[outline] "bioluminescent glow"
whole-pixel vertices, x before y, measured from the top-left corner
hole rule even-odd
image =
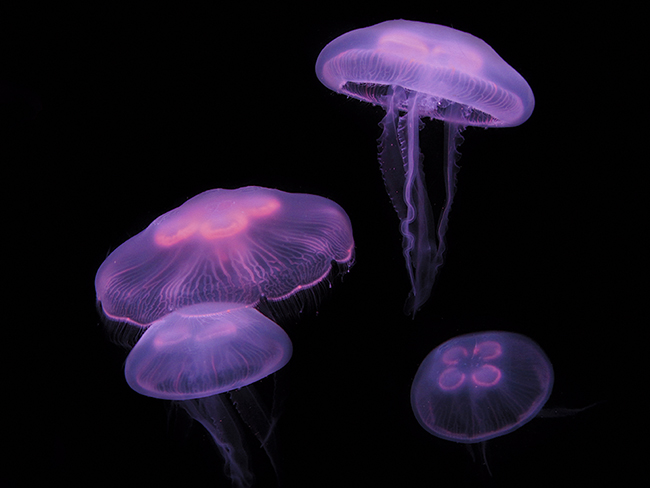
[[[552,366],[546,355],[536,343],[524,336],[508,332],[483,332],[456,337],[435,348],[425,359],[419,368],[412,384],[411,401],[415,416],[424,429],[439,438],[462,443],[476,443],[506,434],[522,426],[534,417],[543,407],[551,393],[554,378]]]
[[[166,315],[152,324],[130,352],[125,365],[125,375],[128,383],[132,389],[144,395],[161,399],[184,400],[209,396],[229,391],[247,386],[277,371],[289,361],[292,353],[292,343],[282,328],[253,308],[234,304],[212,303],[208,302],[183,308]]]
[[[406,313],[412,315],[428,300],[446,248],[445,237],[456,184],[458,148],[463,139],[461,134],[466,126],[489,127],[508,127],[520,125],[529,118],[534,108],[534,96],[527,82],[486,43],[477,37],[445,26],[404,20],[393,20],[346,33],[329,43],[321,52],[316,63],[316,75],[324,85],[337,92],[383,107],[386,111],[379,148],[379,159],[387,191],[401,222],[400,229],[403,236],[403,252],[412,288],[405,306]],[[419,130],[422,117],[441,119],[445,124],[445,143],[446,200],[436,226],[424,179],[419,146]]]
[[[209,302],[232,303],[250,306],[257,304],[262,297],[272,301],[284,299],[323,280],[330,273],[332,260],[345,266],[353,261],[354,245],[349,218],[340,206],[328,199],[314,195],[289,193],[258,187],[246,187],[233,190],[217,189],[204,192],[158,218],[143,231],[130,239],[111,253],[98,270],[95,281],[96,296],[108,318],[138,325],[147,325],[180,308]]]

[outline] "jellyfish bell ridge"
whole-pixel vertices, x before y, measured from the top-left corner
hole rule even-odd
[[[292,354],[292,343],[282,328],[253,308],[229,303],[203,303],[186,307],[167,315],[150,325],[128,356],[125,367],[125,376],[130,387],[135,391],[146,396],[163,399],[182,400],[205,397],[244,387],[257,381],[281,369],[289,360]]]
[[[500,381],[502,374],[499,368],[489,363],[501,356],[501,345],[494,341],[477,342],[471,351],[462,346],[455,346],[445,351],[440,354],[440,361],[442,365],[442,370],[438,372],[438,385],[441,390],[449,391],[463,388],[490,387],[495,386]]]
[[[324,85],[337,92],[379,105],[386,105],[385,96],[390,86],[400,86],[409,92],[419,93],[418,110],[421,115],[466,125],[483,126],[516,126],[528,119],[534,108],[534,96],[527,82],[486,43],[473,35],[444,26],[414,21],[393,20],[349,32],[333,40],[321,51],[316,64],[317,76]],[[399,108],[406,110],[407,106],[404,100]]]
[[[223,199],[212,204],[201,206],[203,198],[193,202],[193,205],[186,208],[180,207],[162,216],[151,224],[157,228],[154,234],[154,241],[159,245],[165,247],[174,245],[198,234],[198,237],[209,241],[224,239],[241,233],[258,219],[274,213],[281,207],[280,200],[269,195],[261,195],[259,196],[250,196],[238,199]]]

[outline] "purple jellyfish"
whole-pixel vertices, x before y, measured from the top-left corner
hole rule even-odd
[[[316,75],[324,85],[337,92],[383,107],[387,112],[381,123],[383,130],[379,143],[379,160],[388,194],[401,222],[400,229],[403,236],[403,252],[412,288],[405,306],[405,312],[413,316],[428,299],[445,251],[445,236],[456,184],[458,148],[463,139],[461,134],[466,126],[491,127],[508,127],[520,125],[530,117],[534,107],[534,96],[527,82],[486,43],[477,37],[445,26],[404,20],[394,20],[349,32],[333,40],[321,51],[316,64]],[[423,116],[444,121],[446,149],[445,159],[446,201],[438,219],[437,231],[425,184],[419,145],[419,132]]]
[[[181,308],[152,323],[131,351],[125,365],[125,374],[128,384],[135,391],[149,397],[174,400],[185,400],[210,396],[247,386],[277,371],[289,361],[292,353],[292,343],[282,328],[253,308],[235,304],[207,302]]]
[[[157,398],[174,400],[209,431],[225,460],[225,471],[235,486],[249,486],[253,481],[234,408],[261,441],[275,469],[274,453],[270,442],[274,421],[249,385],[279,370],[289,361],[292,353],[291,341],[283,329],[254,308],[261,300],[281,301],[322,282],[337,262],[339,272],[347,269],[353,262],[354,246],[349,218],[340,206],[322,197],[304,194],[293,194],[257,187],[248,187],[235,190],[218,189],[204,192],[158,218],[146,229],[117,248],[99,268],[95,281],[98,303],[107,322],[121,324],[116,328],[121,335],[130,328],[138,339],[126,359],[125,374],[128,384],[138,393]],[[234,404],[223,397],[227,391]]]
[[[506,434],[520,427],[532,419],[543,407],[551,393],[554,375],[551,363],[540,347],[527,337],[515,333],[503,332],[482,332],[455,337],[434,349],[422,362],[413,381],[411,392],[411,403],[416,418],[424,429],[440,438],[461,443],[476,443]]]
[[[330,273],[332,260],[347,268],[353,261],[354,246],[349,218],[342,208],[330,200],[315,195],[286,193],[281,191],[257,187],[246,187],[234,190],[216,189],[199,194],[175,209],[157,218],[149,227],[120,246],[106,259],[99,269],[95,281],[97,296],[104,314],[110,319],[145,326],[180,308],[208,302],[235,303],[248,306],[255,305],[263,298],[272,301],[282,300],[319,283]]]

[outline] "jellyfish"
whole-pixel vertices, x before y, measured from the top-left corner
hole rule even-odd
[[[349,32],[331,41],[321,52],[316,63],[316,75],[324,85],[335,91],[382,107],[387,112],[380,124],[383,130],[379,142],[379,162],[388,194],[400,220],[403,251],[411,287],[404,311],[413,316],[428,299],[446,249],[445,236],[456,186],[458,148],[463,140],[462,132],[466,126],[487,127],[510,127],[520,125],[530,117],[534,107],[533,93],[524,78],[511,67],[486,43],[473,35],[440,25],[404,20],[394,20]],[[424,117],[444,121],[446,150],[444,157],[446,198],[436,224],[426,188],[419,144],[419,132]]]
[[[275,470],[275,447],[268,438],[274,425],[272,417],[250,385],[282,368],[290,359],[292,352],[291,340],[281,327],[253,308],[236,304],[208,302],[181,308],[152,323],[128,355],[125,366],[126,381],[133,390],[143,395],[161,399],[174,400],[210,433],[225,462],[224,469],[235,486],[250,486],[254,475],[245,467],[249,464],[247,453],[238,431],[239,427],[234,409],[238,411],[245,422],[252,427]],[[235,407],[243,401],[249,405],[260,406],[260,410],[248,415],[249,410]],[[231,393],[232,405],[222,393],[240,390],[244,392]]]
[[[247,386],[279,370],[289,361],[292,351],[291,341],[283,329],[254,308],[236,304],[208,302],[181,308],[152,323],[133,348],[126,361],[125,374],[127,382],[133,390],[143,395],[161,399],[184,400],[210,396]]]
[[[416,418],[422,427],[433,435],[443,439],[461,443],[477,443],[509,433],[524,425],[537,415],[549,398],[553,384],[553,368],[548,358],[537,344],[525,336],[509,332],[491,331],[464,335],[453,338],[434,349],[423,361],[414,378],[411,390],[411,403]]]
[[[206,191],[192,198],[179,207],[157,218],[149,227],[120,246],[108,256],[97,272],[95,286],[102,311],[109,319],[145,326],[180,308],[207,302],[235,303],[245,305],[257,305],[260,300],[281,301],[323,281],[330,272],[333,262],[346,269],[353,263],[354,246],[350,221],[344,210],[333,201],[314,195],[289,193],[258,187],[246,187],[234,190],[218,189]]]
[[[204,192],[158,218],[143,231],[117,248],[99,268],[95,281],[98,305],[105,320],[121,334],[128,330],[135,337],[126,341],[132,348],[125,363],[125,376],[132,390],[147,396],[175,401],[209,431],[225,461],[224,470],[235,486],[249,486],[253,481],[240,431],[239,415],[259,439],[275,470],[277,457],[270,441],[275,421],[251,385],[283,368],[292,356],[292,344],[284,330],[256,308],[264,301],[283,302],[323,282],[334,268],[341,273],[353,263],[354,245],[349,218],[340,206],[323,197],[248,186],[234,190],[217,189]]]

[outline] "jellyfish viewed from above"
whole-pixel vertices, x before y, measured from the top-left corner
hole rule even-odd
[[[554,378],[552,365],[540,347],[527,337],[515,333],[491,331],[464,335],[452,339],[434,349],[422,362],[413,381],[411,392],[411,403],[416,418],[424,429],[440,438],[461,443],[476,443],[506,434],[522,426],[538,414],[550,396]]]
[[[253,308],[235,304],[208,302],[200,304],[187,306],[171,313],[152,323],[130,352],[125,365],[125,376],[130,387],[137,392],[150,397],[174,400],[184,400],[209,396],[237,389],[253,383],[282,368],[290,359],[292,352],[292,343],[282,328]]]
[[[204,192],[158,218],[146,229],[117,248],[99,268],[95,282],[97,297],[103,311],[110,319],[141,325],[149,324],[174,311],[187,306],[210,302],[256,305],[262,298],[272,301],[282,300],[320,282],[329,274],[333,261],[347,267],[353,260],[354,246],[349,218],[342,208],[330,200],[314,195],[289,193],[258,187],[247,187],[234,190],[217,189]]]
[[[108,256],[97,272],[95,283],[98,303],[108,326],[114,327],[119,335],[129,330],[133,336],[130,341],[131,350],[125,363],[125,376],[132,389],[146,396],[176,401],[209,431],[225,460],[225,470],[235,486],[249,486],[253,480],[239,428],[238,414],[261,442],[274,469],[277,461],[270,440],[275,421],[250,385],[282,368],[291,359],[292,343],[282,328],[255,308],[262,301],[281,302],[323,282],[336,264],[337,271],[345,271],[353,262],[354,246],[349,218],[340,206],[322,197],[256,187],[247,187],[234,190],[215,189],[200,194],[155,220],[149,227],[120,246]]]
[[[324,85],[337,92],[383,107],[387,113],[381,123],[383,129],[379,143],[379,160],[387,191],[400,220],[400,230],[403,236],[403,252],[412,288],[405,306],[406,313],[413,315],[428,299],[445,251],[445,236],[456,183],[458,148],[463,139],[461,134],[466,126],[489,127],[510,127],[520,125],[530,117],[534,107],[534,96],[527,82],[486,43],[473,35],[440,25],[404,20],[394,20],[349,32],[333,40],[321,51],[316,64],[316,75]],[[446,199],[436,224],[426,188],[419,145],[419,132],[423,117],[443,120],[445,128],[445,177]]]

